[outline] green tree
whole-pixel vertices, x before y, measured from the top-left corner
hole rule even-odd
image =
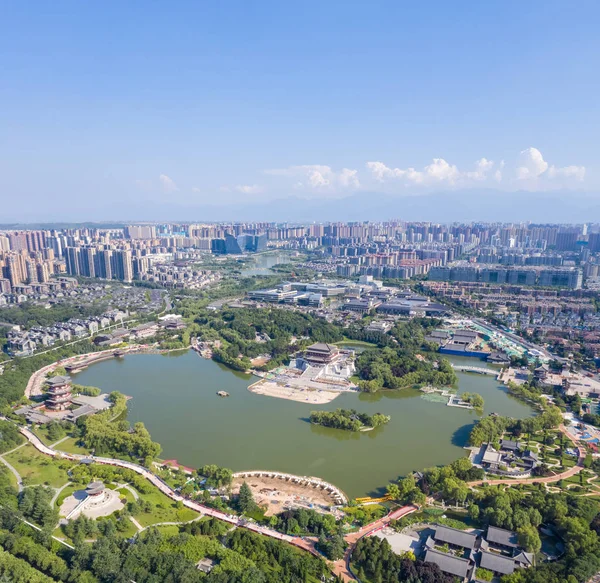
[[[541,540],[537,528],[530,525],[528,526],[523,526],[517,530],[519,543],[527,552],[538,553],[541,549]]]
[[[248,484],[244,481],[240,487],[238,498],[238,505],[240,510],[244,513],[248,513],[254,511],[256,508],[256,504],[253,495],[252,491]]]

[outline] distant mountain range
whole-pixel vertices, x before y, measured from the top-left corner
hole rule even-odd
[[[206,221],[279,221],[298,222],[386,220],[391,219],[440,222],[444,223],[477,221],[490,222],[580,223],[589,222],[600,222],[600,194],[572,191],[530,192],[504,192],[490,189],[474,190],[408,196],[396,196],[375,192],[360,192],[344,198],[304,198],[294,195],[269,201],[247,201],[235,204],[206,204],[192,200],[187,204],[175,200],[158,203],[150,201],[124,200],[103,208],[77,211],[83,216],[56,217],[57,206],[40,216],[23,216],[21,220],[26,221],[38,219],[55,220],[61,223],[83,221],[88,222],[95,217],[98,222],[114,224],[141,221],[201,222]],[[3,228],[17,228],[24,225],[12,224]]]

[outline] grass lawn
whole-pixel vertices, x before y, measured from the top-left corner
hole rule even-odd
[[[130,538],[134,536],[138,531],[137,527],[133,523],[129,518],[124,518],[121,522],[128,526],[123,530],[117,530],[117,536],[124,538]]]
[[[53,536],[62,540],[70,544],[72,544],[72,542],[70,538],[66,536],[62,528],[62,526],[58,526],[52,533],[52,537]]]
[[[119,493],[121,499],[126,499],[128,504],[131,501],[132,503],[135,499],[132,493],[126,488],[121,488],[116,491]]]
[[[87,449],[78,445],[77,446],[78,439],[71,437],[70,438],[62,442],[57,446],[57,450],[66,452],[66,453],[87,455],[91,451]]]
[[[35,426],[32,431],[45,445],[50,446],[66,436],[67,434],[65,430],[59,427],[59,433],[57,433],[58,437],[54,438],[50,438],[48,434],[48,424],[43,426]]]
[[[152,509],[149,513],[141,512],[134,515],[137,520],[143,527],[162,522],[183,522],[192,520],[198,516],[198,513],[188,508],[177,509],[176,503],[161,492],[156,488],[152,486],[152,491],[147,494],[140,493],[140,499],[148,502],[152,505]]]
[[[56,460],[37,451],[31,444],[27,445],[7,456],[5,458],[17,471],[23,479],[25,485],[37,485],[42,484],[57,488],[65,484],[68,480],[66,469],[73,465],[67,460]]]
[[[448,509],[444,511],[432,508],[426,508],[423,511],[408,515],[398,520],[398,523],[403,527],[407,526],[411,524],[422,523],[426,524],[431,523],[435,523],[447,526],[461,530],[477,527],[477,523],[470,519],[466,512],[455,511]],[[445,514],[445,518],[441,517]]]
[[[6,470],[6,474],[12,487],[16,490],[18,489],[18,484],[17,479],[12,472],[8,470],[5,465],[0,462],[0,471],[5,470]]]
[[[167,537],[175,536],[175,535],[179,534],[179,527],[175,525],[162,525],[164,526],[160,526],[156,527],[160,532],[163,535]]]

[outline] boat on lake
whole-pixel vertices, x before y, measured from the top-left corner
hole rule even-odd
[[[230,396],[228,392],[221,390],[217,392],[217,395],[221,397],[228,397]]]

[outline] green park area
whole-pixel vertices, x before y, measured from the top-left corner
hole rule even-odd
[[[58,488],[65,484],[69,479],[67,471],[73,464],[66,460],[56,460],[38,451],[30,444],[28,444],[5,456],[7,462],[12,465],[21,476],[25,486],[38,485],[46,485],[54,488]]]
[[[140,495],[140,501],[131,503],[130,512],[143,527],[164,522],[186,522],[198,517],[198,513],[188,508],[184,507],[182,503],[179,503],[172,500],[153,486],[149,485],[147,491]]]

